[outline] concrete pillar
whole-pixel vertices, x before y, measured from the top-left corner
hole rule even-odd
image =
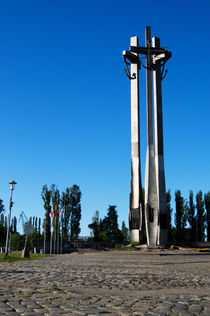
[[[136,63],[131,63],[130,71],[132,76],[134,75],[135,78],[130,80],[131,84],[131,177],[130,200],[129,222],[130,238],[130,242],[140,242],[140,234],[142,222],[142,208],[143,204],[142,195],[141,179],[140,162],[140,139],[139,116],[139,65]],[[138,46],[138,37],[130,37],[130,46]]]
[[[163,129],[162,106],[162,100],[161,77],[161,70],[160,61],[154,57],[153,61],[156,65],[155,69],[153,72],[153,84],[154,106],[154,117],[155,139],[155,162],[156,166],[157,188],[158,206],[160,213],[160,227],[159,244],[167,244],[168,240],[168,218],[166,200],[165,177],[164,167],[163,144]],[[153,37],[152,42],[152,47],[160,47],[160,39],[156,37]]]
[[[158,242],[158,221],[159,215],[157,195],[156,175],[155,156],[154,152],[153,135],[153,114],[152,91],[152,69],[150,68],[151,64],[151,55],[148,53],[146,56],[146,71],[147,109],[147,148],[146,161],[145,184],[145,224],[146,228],[147,240],[148,245],[156,245]],[[151,47],[151,28],[146,26],[145,43],[145,47]]]

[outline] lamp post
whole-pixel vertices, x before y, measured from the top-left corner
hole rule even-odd
[[[10,197],[9,212],[7,227],[6,243],[5,253],[7,257],[8,254],[8,243],[9,235],[10,225],[11,211],[13,204],[12,199],[12,195],[14,188],[15,184],[18,184],[13,180],[8,183],[12,186],[10,186],[11,193]]]

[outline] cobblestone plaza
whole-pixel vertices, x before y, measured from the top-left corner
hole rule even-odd
[[[78,252],[50,257],[40,260],[16,262],[12,263],[0,262],[0,315],[97,315],[101,314],[106,315],[210,315],[210,292],[209,288],[210,274],[210,255],[206,253],[187,252],[176,250],[116,251],[106,251]]]

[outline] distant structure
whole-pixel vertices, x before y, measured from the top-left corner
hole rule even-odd
[[[162,101],[161,82],[168,71],[164,71],[165,64],[172,54],[165,48],[160,48],[160,39],[156,37],[151,38],[151,28],[147,26],[145,32],[145,47],[138,46],[138,36],[130,37],[130,47],[129,51],[122,51],[126,66],[126,72],[131,84],[131,179],[130,202],[129,220],[130,242],[140,242],[142,239],[142,233],[143,229],[142,224],[143,213],[144,213],[147,242],[148,245],[166,244],[168,240],[168,217],[166,205],[165,175],[164,170],[163,143]],[[139,70],[142,65],[146,70],[146,85],[147,107],[147,148],[146,159],[145,182],[145,203],[143,200],[141,178],[140,147],[140,128],[139,105]],[[141,55],[146,56],[146,65],[142,64]],[[154,131],[153,128],[153,105],[154,107]],[[153,140],[153,131],[155,138],[155,148]]]

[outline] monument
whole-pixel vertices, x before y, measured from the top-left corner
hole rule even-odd
[[[145,33],[145,47],[138,46],[138,37],[131,37],[130,42],[130,51],[123,51],[123,55],[127,69],[126,72],[131,84],[131,180],[130,201],[129,220],[130,242],[140,242],[142,238],[142,219],[144,211],[146,236],[148,245],[166,244],[168,239],[168,217],[166,203],[165,180],[163,150],[162,96],[161,87],[161,81],[165,76],[167,71],[164,72],[165,64],[171,55],[167,48],[160,48],[160,39],[156,37],[151,40],[151,28],[147,25]],[[140,149],[140,128],[139,105],[139,70],[142,65],[146,70],[146,88],[147,110],[147,148],[146,159],[145,182],[145,204],[143,200],[141,178]],[[146,65],[142,64],[141,55],[146,56]],[[154,108],[154,131],[153,128],[153,106]],[[155,148],[153,140],[153,131],[155,138]]]

